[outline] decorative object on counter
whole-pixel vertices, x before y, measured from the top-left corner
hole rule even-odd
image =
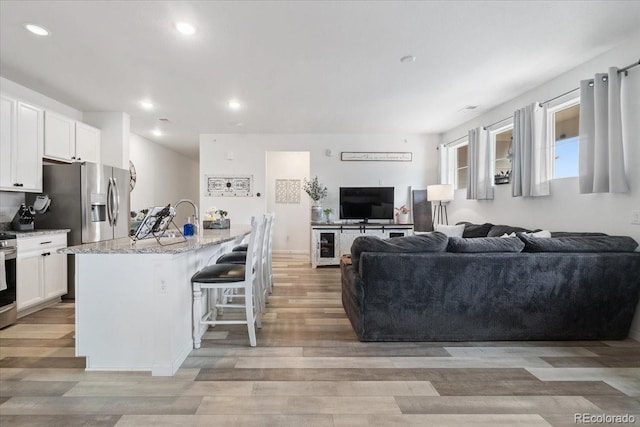
[[[300,204],[300,198],[301,180],[297,179],[275,179],[276,197],[276,204]]]
[[[442,204],[451,201],[454,197],[454,188],[452,184],[441,184],[437,185],[431,185],[427,186],[427,200],[431,202],[439,202],[432,207],[434,209],[432,218],[433,224],[448,224],[448,221],[446,205]]]
[[[205,214],[205,219],[203,222],[203,227],[206,229],[226,229],[230,228],[230,219],[225,217],[228,215],[228,211],[220,209],[212,208]]]
[[[508,184],[510,181],[510,177],[511,171],[506,171],[506,173],[503,171],[494,175],[494,184],[497,185]]]
[[[326,208],[323,210],[326,220],[327,223],[331,223],[332,222],[333,210],[332,208]]]
[[[227,175],[216,175],[212,176],[206,175],[207,189],[206,195],[216,197],[251,197],[253,194],[253,175],[241,175],[237,176]]]
[[[34,230],[34,224],[35,210],[30,205],[29,209],[23,202],[20,207],[14,216],[11,223],[13,230],[18,231],[29,231]]]
[[[159,245],[163,246],[173,244],[180,243],[187,240],[179,227],[177,227],[173,220],[177,211],[169,204],[164,207],[160,206],[151,208],[136,230],[132,234],[130,237],[134,244],[139,240],[151,238],[155,238]],[[172,225],[183,239],[177,241],[173,241],[169,243],[162,241],[162,237],[177,237],[174,232],[172,236],[168,236],[168,228]],[[196,212],[195,218],[198,218]]]
[[[310,181],[304,179],[303,189],[309,196],[313,200],[311,211],[311,222],[323,222],[323,211],[321,202],[327,195],[327,187],[319,183],[317,175]]]
[[[396,212],[395,217],[396,215],[396,222],[399,224],[408,224],[409,222],[409,214],[410,210],[405,206],[407,205],[402,205],[401,207],[397,208],[395,208]]]
[[[183,226],[183,234],[185,237],[189,236],[193,236],[195,231],[195,228],[191,217],[187,217],[186,220],[185,224]]]

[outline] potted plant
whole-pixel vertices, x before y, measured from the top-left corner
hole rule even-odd
[[[214,211],[214,213],[219,218],[217,218],[213,221],[212,228],[217,229],[223,229],[230,228],[230,219],[226,218],[227,214],[228,216],[228,211],[222,210],[223,209],[218,209]]]
[[[410,210],[405,206],[407,205],[402,205],[401,207],[397,208],[395,208],[396,212],[396,217],[398,225],[399,224],[407,224],[409,221],[409,212]]]
[[[309,196],[313,200],[312,207],[312,215],[311,222],[322,222],[323,212],[321,205],[321,200],[327,197],[327,187],[319,183],[317,175],[310,181],[305,178],[303,185],[303,189]]]
[[[331,208],[325,208],[323,211],[325,215],[327,224],[332,222],[332,217],[333,209]]]

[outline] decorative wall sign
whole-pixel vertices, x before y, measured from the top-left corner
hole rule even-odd
[[[344,161],[399,161],[412,162],[412,152],[341,152],[341,160]]]
[[[275,179],[276,197],[276,204],[300,204],[301,181],[297,179]]]
[[[206,195],[216,197],[251,197],[253,194],[253,175],[241,175],[237,176],[229,175],[216,175],[212,176],[206,175],[207,190]]]

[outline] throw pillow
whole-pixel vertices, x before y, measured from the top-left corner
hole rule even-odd
[[[467,238],[487,237],[489,231],[494,224],[489,223],[479,224],[474,224],[467,222],[460,222],[456,225],[464,224],[465,228],[462,237]]]
[[[479,253],[502,252],[521,252],[525,246],[523,242],[518,237],[495,237],[473,238],[450,237],[447,248],[447,252],[464,253]]]
[[[540,238],[519,234],[518,236],[525,244],[524,252],[574,252],[583,253],[606,252],[632,252],[638,247],[638,243],[632,238],[627,236],[593,236],[571,237],[545,238]]]
[[[523,233],[528,236],[542,238],[551,238],[552,236],[550,231],[546,230],[541,230],[541,231],[526,233],[528,232]]]
[[[465,224],[456,225],[452,225],[436,224],[435,226],[435,230],[444,234],[449,237],[462,237],[465,229]]]
[[[489,231],[486,237],[498,237],[504,234],[510,234],[514,232],[516,233],[521,232],[531,232],[532,230],[525,229],[520,227],[516,227],[505,225],[493,225]]]
[[[361,236],[356,238],[351,247],[351,258],[353,266],[357,271],[359,268],[359,260],[361,253],[366,252],[412,253],[427,252],[444,252],[448,242],[447,236],[442,233],[434,232],[427,235],[422,235],[401,237],[397,237],[389,239],[381,239],[377,237],[369,236]]]

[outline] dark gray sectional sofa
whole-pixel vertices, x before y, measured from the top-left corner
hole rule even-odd
[[[626,338],[640,295],[640,252],[633,252],[638,244],[630,237],[554,233],[555,237],[545,239],[522,236],[500,239],[496,237],[450,238],[436,232],[431,234],[384,240],[370,237],[360,237],[354,241],[352,249],[352,265],[342,264],[342,303],[360,341],[485,341],[508,340],[608,340]]]

